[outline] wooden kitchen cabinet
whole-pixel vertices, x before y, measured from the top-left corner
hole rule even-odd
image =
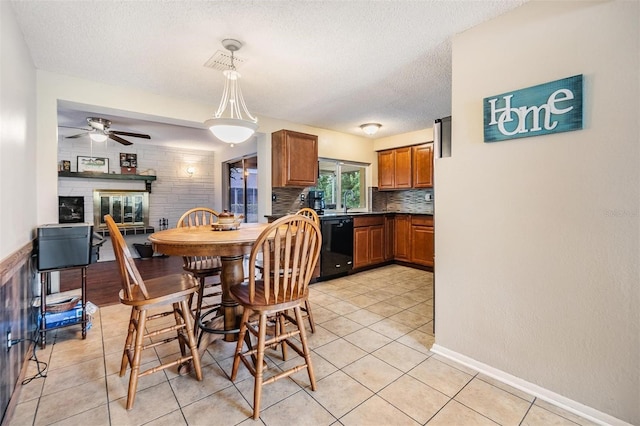
[[[369,231],[368,227],[354,227],[354,241],[353,264],[353,268],[358,268],[368,266],[369,262]]]
[[[378,264],[385,262],[385,239],[384,216],[366,216],[364,217],[358,217],[354,218],[354,268],[359,268]]]
[[[378,152],[378,190],[395,189],[395,154],[394,150],[389,150],[385,151]]]
[[[370,257],[369,258],[370,264],[378,264],[384,262],[385,258],[385,239],[384,224],[372,226],[369,229]]]
[[[395,216],[394,225],[395,229],[394,242],[394,258],[398,260],[410,262],[411,258],[411,215],[405,214],[399,214]]]
[[[413,188],[433,188],[433,142],[412,147],[412,158]]]
[[[410,189],[412,186],[412,147],[403,147],[390,150],[380,151],[378,154],[378,190],[399,189]]]
[[[391,215],[385,215],[384,220],[385,242],[385,253],[384,260],[389,261],[394,259],[394,242],[395,228],[394,224],[395,218]]]
[[[396,155],[395,164],[395,189],[408,189],[412,187],[412,147],[395,148]]]
[[[434,267],[434,234],[433,217],[431,216],[413,215],[411,219],[411,262],[416,264]]]
[[[308,187],[317,185],[318,169],[318,136],[287,130],[282,130],[272,133],[272,187]]]

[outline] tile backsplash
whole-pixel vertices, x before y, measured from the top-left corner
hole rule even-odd
[[[370,211],[379,211],[398,212],[420,214],[420,213],[433,214],[433,189],[415,189],[387,191],[379,191],[377,187],[369,187],[369,199],[371,203]]]
[[[387,211],[392,212],[415,213],[425,213],[429,214],[433,213],[433,189],[419,189],[384,191],[378,191],[378,187],[369,187],[369,210],[378,212]],[[302,193],[306,199],[310,188],[272,188],[272,215],[286,214],[295,211],[307,205],[306,201],[299,200]]]
[[[277,188],[272,188],[272,214],[275,215],[287,214],[308,206],[306,201],[308,194],[310,188],[290,188],[281,187]],[[305,201],[301,201],[300,194],[304,194]]]

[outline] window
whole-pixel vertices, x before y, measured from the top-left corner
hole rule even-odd
[[[347,209],[366,209],[367,205],[366,190],[366,172],[367,164],[327,159],[319,159],[319,176],[317,189],[325,191],[325,201],[327,209],[332,209],[341,210],[345,208],[344,204],[345,200]]]

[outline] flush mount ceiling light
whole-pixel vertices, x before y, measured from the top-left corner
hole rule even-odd
[[[234,63],[234,53],[242,47],[242,43],[237,40],[231,39],[226,39],[222,41],[223,46],[231,53],[231,68],[223,72],[226,79],[224,90],[218,109],[212,119],[208,119],[204,123],[219,140],[231,144],[244,142],[254,134],[258,127],[256,118],[250,114],[244,101],[239,85],[240,74],[236,70]]]
[[[381,124],[377,123],[365,123],[367,124],[363,124],[359,127],[368,135],[374,135],[382,126]]]

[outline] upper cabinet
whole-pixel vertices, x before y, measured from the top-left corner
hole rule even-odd
[[[399,189],[410,189],[412,186],[412,147],[403,147],[394,149],[382,151],[378,153],[378,190]]]
[[[433,187],[433,142],[412,147],[413,165],[413,188],[429,188]]]
[[[318,169],[318,136],[286,130],[282,130],[272,133],[272,187],[305,187],[317,185]]]
[[[390,189],[395,189],[395,150],[387,150],[378,152],[378,186],[379,190]]]
[[[378,152],[378,190],[384,190],[420,188],[429,188],[433,187],[433,143],[420,144],[422,145],[397,148]]]

